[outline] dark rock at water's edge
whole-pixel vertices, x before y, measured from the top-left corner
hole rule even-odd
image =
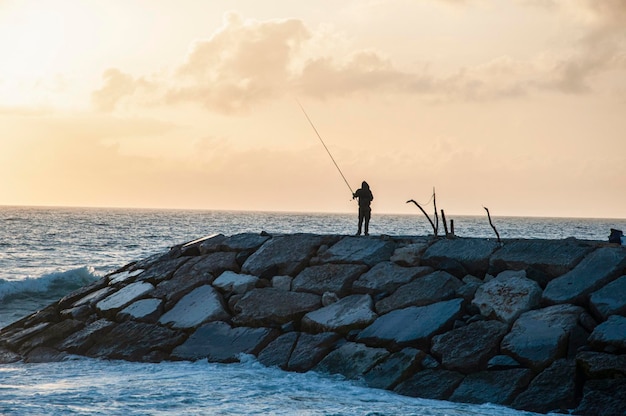
[[[522,410],[579,414],[626,415],[626,247],[599,242],[576,240],[507,240],[500,244],[487,239],[445,239],[430,237],[364,237],[307,234],[273,235],[264,232],[204,237],[127,265],[51,305],[0,330],[0,363],[60,361],[75,355],[146,362],[205,359],[225,363],[239,361],[243,354],[255,356],[260,363],[295,372],[317,371],[362,380],[366,385],[416,397],[474,403],[496,403]]]

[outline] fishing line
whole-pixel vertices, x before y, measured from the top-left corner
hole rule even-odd
[[[316,134],[326,151],[330,157],[333,163],[339,172],[344,181],[348,187],[352,195],[354,192],[350,186],[344,175],[335,160],[324,142],[321,137],[316,128],[303,107],[297,98],[296,100],[303,112]]]

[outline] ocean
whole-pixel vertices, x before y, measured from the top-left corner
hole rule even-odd
[[[0,365],[0,415],[143,415],[147,414],[228,415],[451,415],[528,415],[532,414],[492,405],[473,405],[409,398],[386,391],[368,388],[358,382],[314,373],[296,374],[262,366],[251,357],[242,357],[242,363],[223,365],[203,361],[147,364],[76,357],[60,363],[20,363]],[[130,262],[168,249],[174,245],[216,233],[231,235],[243,232],[353,234],[356,230],[356,215],[285,213],[18,207],[0,207],[0,328],[52,303],[68,293]],[[493,221],[502,239],[514,238],[579,239],[607,241],[611,227],[626,230],[626,220],[494,217]],[[378,215],[374,213],[370,227],[371,235],[425,235],[433,233],[424,215]],[[456,236],[495,238],[495,234],[486,217],[453,216]]]

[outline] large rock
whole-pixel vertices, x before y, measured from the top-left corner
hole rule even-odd
[[[359,343],[347,342],[340,347],[329,354],[315,367],[315,371],[331,374],[340,374],[349,379],[355,379],[361,376],[390,354],[385,348],[371,348]]]
[[[442,400],[447,400],[465,377],[457,372],[446,370],[426,369],[416,373],[415,375],[398,385],[393,391],[403,395],[427,399]]]
[[[395,244],[391,241],[371,238],[355,237],[345,237],[331,247],[318,257],[318,261],[325,263],[356,263],[365,264],[371,267],[378,263],[389,260],[395,248]]]
[[[344,296],[349,293],[353,283],[359,276],[367,270],[367,266],[352,264],[323,264],[309,267],[300,272],[295,278],[292,283],[292,291],[315,293],[321,295],[325,292],[331,292],[335,293],[339,296]]]
[[[291,353],[287,367],[289,371],[305,372],[311,369],[321,361],[333,348],[340,338],[340,335],[330,332],[325,333],[315,334],[302,333],[298,339],[296,345]]]
[[[23,354],[37,347],[46,347],[52,345],[84,327],[84,323],[77,320],[67,319],[54,324],[49,325],[42,330],[31,336],[27,339],[20,343],[18,351]]]
[[[572,360],[561,359],[556,361],[533,379],[528,388],[518,396],[512,403],[512,407],[519,409],[541,413],[555,412],[556,413],[565,413],[576,406],[576,363]]]
[[[414,348],[405,348],[400,351],[391,354],[387,359],[376,365],[370,370],[364,374],[363,378],[366,384],[371,387],[385,389],[392,389],[400,382],[404,380],[407,376],[417,368],[426,354],[422,351]]]
[[[433,355],[440,359],[443,366],[448,369],[458,371],[466,374],[485,369],[489,360],[498,353],[501,340],[507,332],[508,328],[506,324],[496,321],[477,321],[463,327],[458,328],[433,338],[431,351]]]
[[[100,301],[96,304],[96,308],[103,313],[114,311],[116,312],[138,299],[144,296],[154,290],[154,286],[147,282],[136,282],[124,287]]]
[[[259,352],[257,359],[259,362],[268,367],[276,366],[284,370],[286,370],[291,353],[299,336],[299,332],[290,332],[283,334],[269,343],[263,350]]]
[[[158,284],[159,281],[170,279],[176,271],[180,267],[192,257],[182,257],[171,259],[167,256],[163,258],[160,258],[155,262],[145,267],[146,270],[137,277],[144,281],[149,281],[154,284]],[[140,266],[139,261],[135,266],[139,268]]]
[[[111,330],[116,324],[110,320],[104,319],[100,319],[88,325],[84,328],[73,333],[56,345],[58,349],[69,353],[82,355],[100,339],[102,338],[103,334]]]
[[[220,245],[220,248],[227,251],[252,251],[256,250],[272,237],[268,234],[246,233],[241,233],[229,237],[222,241]]]
[[[452,298],[456,296],[457,291],[463,284],[459,279],[444,271],[437,271],[422,277],[420,277],[411,282],[401,286],[391,295],[383,299],[376,303],[376,311],[382,315],[391,311],[411,306],[423,306]]]
[[[320,246],[328,241],[329,237],[325,236],[308,234],[295,234],[274,237],[265,243],[246,260],[242,267],[242,272],[248,274],[263,277],[278,275],[287,275],[294,276],[304,268]]]
[[[564,240],[523,240],[509,241],[501,248],[492,254],[490,258],[490,273],[495,275],[505,270],[536,270],[552,278],[564,274],[573,268],[588,253],[593,249],[589,244],[572,239]]]
[[[591,294],[589,301],[590,307],[594,314],[604,320],[605,320],[611,315],[619,315],[626,316],[626,275],[625,275],[610,283],[595,292]]]
[[[251,326],[278,326],[288,322],[301,319],[305,314],[321,307],[321,296],[309,293],[293,292],[287,292],[273,288],[258,288],[250,291],[235,303],[234,310],[237,314],[233,319],[237,324]]]
[[[457,402],[474,403],[478,404],[485,403],[501,404],[503,405],[510,404],[519,392],[526,388],[532,377],[532,372],[527,369],[510,369],[512,370],[489,371],[485,371],[468,375],[456,389],[450,398],[451,401]]]
[[[399,287],[410,282],[416,278],[421,277],[433,271],[431,267],[403,267],[391,262],[382,262],[377,264],[368,271],[359,277],[353,284],[353,291],[356,293],[367,293],[371,294],[386,293],[392,293]]]
[[[626,355],[622,354],[620,355],[591,351],[580,351],[576,357],[576,362],[579,369],[584,373],[587,378],[626,378]]]
[[[123,320],[130,319],[138,320],[152,323],[156,322],[159,318],[161,314],[162,305],[163,301],[161,299],[151,298],[139,300],[131,304],[122,310],[116,315],[116,319],[123,321]]]
[[[205,285],[197,288],[179,300],[173,308],[161,316],[159,323],[172,326],[174,328],[192,328],[206,322],[220,320],[225,320],[231,318],[224,308],[222,297],[211,285]]]
[[[607,320],[596,327],[589,337],[589,343],[594,347],[601,350],[605,349],[613,351],[617,351],[626,352],[626,317],[617,315],[612,315]]]
[[[556,305],[541,309],[529,311],[521,315],[514,324],[509,334],[505,336],[501,344],[502,351],[512,356],[518,361],[535,370],[541,370],[547,367],[554,361],[567,355],[570,335],[576,328],[579,315],[584,312],[583,308],[572,305]]]
[[[464,238],[439,240],[429,247],[422,256],[421,264],[430,266],[436,269],[440,269],[439,265],[443,261],[451,259],[459,263],[471,274],[477,276],[484,276],[488,269],[490,256],[500,245],[496,242],[484,239]]]
[[[626,250],[621,247],[601,247],[588,255],[571,271],[549,282],[543,293],[543,299],[548,303],[574,303],[583,304],[585,297],[594,291],[599,289],[619,276],[626,266]]]
[[[226,363],[239,361],[240,354],[251,354],[255,355],[277,336],[278,332],[274,329],[237,327],[233,328],[223,322],[212,322],[199,327],[184,343],[173,350],[172,357],[185,360],[208,359],[209,362],[217,362]]]
[[[396,248],[390,259],[393,262],[406,267],[418,266],[420,264],[421,256],[431,243],[431,239],[428,236],[418,241],[414,241],[407,245]]]
[[[243,294],[252,289],[256,286],[259,280],[257,276],[236,273],[231,271],[225,271],[213,282],[213,286],[225,293]]]
[[[220,251],[221,249],[221,243],[227,238],[224,234],[218,233],[220,234],[215,234],[203,239],[199,242],[198,247],[200,254],[205,254],[213,252]]]
[[[301,322],[302,327],[305,331],[312,332],[329,332],[346,333],[352,330],[366,327],[374,321],[378,316],[373,310],[373,301],[369,295],[350,295],[330,305],[308,313],[304,316]]]
[[[626,378],[616,379],[590,380],[586,382],[583,391],[583,397],[577,408],[573,410],[572,414],[581,415],[622,416],[626,414]]]
[[[453,299],[419,307],[415,306],[393,311],[380,317],[358,335],[357,339],[370,345],[385,345],[389,344],[401,346],[407,346],[414,344],[421,346],[428,346],[430,338],[435,334],[443,331],[450,326],[454,320],[462,314],[462,299]]]
[[[495,318],[509,324],[516,320],[522,313],[537,307],[541,299],[542,291],[539,285],[534,281],[526,278],[526,271],[505,271],[501,273],[495,278],[480,286],[476,292],[472,304],[478,307],[482,315]]]

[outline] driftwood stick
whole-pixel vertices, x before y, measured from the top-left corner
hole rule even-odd
[[[444,227],[445,235],[447,238],[449,235],[448,228],[446,219],[445,214],[443,209],[441,209],[441,216]]]
[[[435,238],[438,234],[439,224],[439,219],[437,211],[436,198],[435,189],[433,186],[433,198],[434,212],[435,224],[435,228],[434,232]]]
[[[454,230],[454,221],[452,218],[450,221],[450,232],[453,237],[455,235]]]
[[[426,217],[432,226],[435,237],[437,236],[437,230],[434,223],[426,212],[415,200],[411,199],[412,200],[409,200],[405,203],[412,203],[416,205],[422,212]]]
[[[482,207],[486,210],[488,217],[489,223],[496,234],[498,243],[502,243],[501,242],[500,236],[496,228],[492,222],[488,208],[484,207]]]

